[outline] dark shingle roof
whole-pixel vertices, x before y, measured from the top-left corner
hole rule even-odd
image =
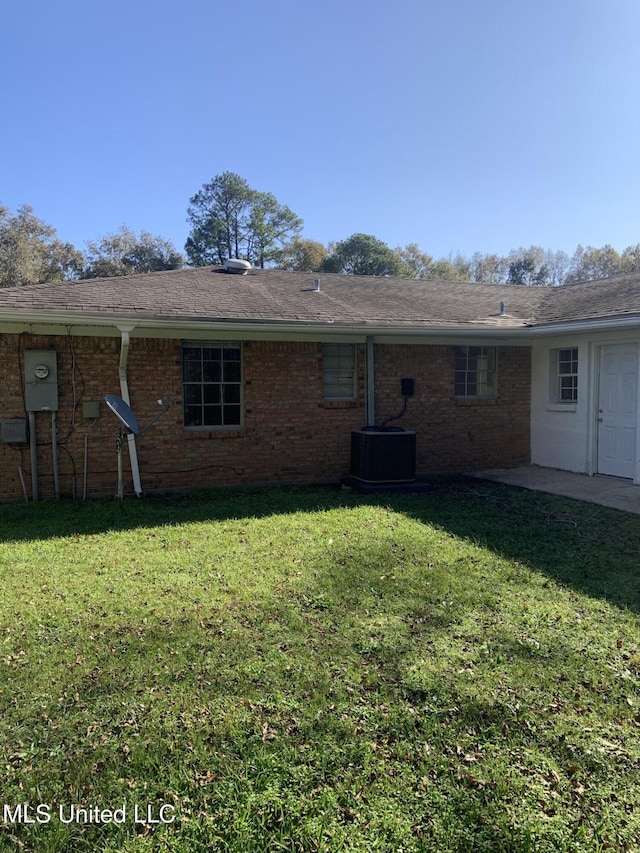
[[[506,304],[506,313],[517,320],[506,318],[500,322],[517,325],[533,317],[541,289],[432,281],[427,282],[377,277],[286,272],[277,270],[252,270],[244,276],[230,274],[217,267],[201,267],[192,269],[110,278],[46,284],[0,290],[0,310],[11,308],[27,311],[68,312],[90,315],[101,314],[165,319],[238,320],[251,321],[438,326],[482,325],[496,322],[502,299]],[[320,292],[313,292],[315,278],[320,279]]]
[[[610,318],[640,315],[640,274],[630,274],[611,278],[584,282],[552,288],[545,288],[548,292],[536,311],[535,320],[536,324]]]
[[[9,314],[60,315],[125,319],[230,321],[433,328],[508,328],[640,314],[640,274],[552,288],[437,281],[417,281],[382,277],[354,276],[253,269],[245,276],[231,274],[216,266],[163,272],[0,289],[0,312],[6,319]],[[315,278],[320,280],[320,292],[312,290]],[[500,316],[500,302],[504,303],[506,316]]]

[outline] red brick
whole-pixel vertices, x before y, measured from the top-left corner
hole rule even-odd
[[[313,342],[248,341],[243,345],[244,423],[240,430],[184,431],[181,405],[176,405],[137,440],[141,482],[144,490],[274,482],[336,482],[350,471],[350,430],[361,427],[365,421],[364,346],[358,345],[358,392],[356,402],[325,402],[322,397],[322,344]],[[398,424],[417,431],[417,471],[422,474],[521,464],[529,461],[530,348],[498,347],[498,398],[494,401],[457,400],[453,394],[454,348],[448,345],[375,345],[376,417],[378,422],[400,412],[403,402],[399,380],[406,377],[415,379],[415,395],[408,400],[407,413]],[[83,494],[85,436],[88,442],[87,494],[114,494],[116,489],[115,437],[119,423],[102,401],[106,393],[121,394],[118,373],[120,342],[118,338],[74,338],[58,337],[0,335],[0,418],[24,417],[22,359],[23,349],[54,348],[58,351],[59,404],[58,423],[58,456],[61,494]],[[159,411],[156,401],[166,394],[174,398],[182,397],[180,340],[131,339],[127,374],[132,408],[142,426]],[[31,486],[29,446],[18,448],[0,444],[0,500],[23,499],[18,467],[23,469],[29,495]],[[53,495],[51,415],[36,413],[39,487],[42,498]],[[95,423],[82,418],[82,400],[100,400],[101,416]],[[125,448],[126,491],[132,490],[128,453]]]

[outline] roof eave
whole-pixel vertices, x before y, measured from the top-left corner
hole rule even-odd
[[[168,329],[176,330],[177,335],[204,332],[223,331],[227,333],[271,332],[275,334],[297,332],[313,334],[376,336],[413,337],[419,336],[440,337],[455,335],[469,335],[485,337],[520,337],[529,329],[525,325],[504,326],[489,324],[461,324],[457,325],[399,324],[379,322],[347,323],[328,321],[204,318],[192,317],[139,316],[128,314],[100,314],[85,312],[40,312],[12,310],[0,312],[0,330],[33,326],[82,327],[92,327],[108,330],[162,330],[165,334]]]
[[[640,315],[636,314],[622,317],[598,318],[569,321],[553,321],[542,324],[536,324],[529,330],[531,335],[536,337],[553,335],[633,329],[640,327]]]

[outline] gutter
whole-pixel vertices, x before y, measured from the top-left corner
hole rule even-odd
[[[0,326],[4,323],[22,330],[30,331],[32,327],[59,325],[66,328],[70,323],[76,326],[108,330],[118,329],[130,332],[135,328],[139,332],[184,333],[190,336],[198,332],[242,333],[263,335],[301,333],[326,336],[343,335],[359,336],[363,342],[367,336],[421,337],[440,338],[455,336],[520,339],[564,333],[619,329],[640,327],[640,315],[551,322],[543,325],[530,321],[522,321],[520,326],[505,326],[499,323],[440,326],[401,324],[320,322],[315,321],[254,319],[241,320],[235,319],[168,316],[164,317],[136,317],[133,323],[131,317],[114,314],[106,318],[104,314],[94,314],[82,312],[60,312],[42,311],[42,319],[36,312],[13,310],[0,312]]]
[[[576,333],[588,331],[607,331],[633,328],[640,329],[640,316],[634,315],[614,318],[571,321],[558,321],[543,325],[534,325],[528,329],[529,334],[536,337],[568,333]]]
[[[119,327],[121,334],[121,345],[119,367],[119,375],[121,395],[122,399],[128,404],[130,404],[130,400],[127,377],[127,363],[130,340],[129,333],[133,330],[133,326],[129,327]],[[135,442],[135,436],[131,433],[127,433],[128,446],[134,490],[137,497],[142,497],[142,491],[137,453],[137,448]]]
[[[299,332],[324,336],[343,335],[359,336],[362,340],[371,335],[388,335],[405,337],[468,335],[518,337],[528,332],[531,328],[524,324],[513,327],[497,325],[431,326],[427,325],[364,323],[319,322],[315,321],[252,319],[243,320],[218,318],[153,317],[147,318],[136,318],[134,323],[129,322],[131,318],[113,315],[106,319],[104,315],[92,315],[83,313],[59,314],[46,311],[42,319],[33,313],[12,311],[8,316],[0,312],[0,325],[4,322],[14,325],[24,324],[29,327],[58,325],[66,327],[70,322],[75,327],[91,327],[108,330],[127,328],[130,332],[135,328],[138,333],[146,330],[164,332],[169,330],[193,336],[194,332],[221,332],[228,335],[235,332],[249,334],[258,333],[263,335],[270,333],[282,334]]]

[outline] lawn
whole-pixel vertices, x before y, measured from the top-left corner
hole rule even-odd
[[[640,851],[640,517],[496,485],[451,480],[421,495],[363,496],[331,488],[236,491],[137,500],[3,505],[0,509],[0,767],[2,795],[0,850],[86,853],[336,851],[502,851]]]

